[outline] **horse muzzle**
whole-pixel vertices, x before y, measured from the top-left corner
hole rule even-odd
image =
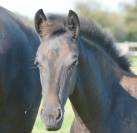
[[[44,124],[46,128],[46,130],[51,131],[55,131],[61,128],[62,123],[64,114],[63,109],[59,106],[56,108],[49,108],[41,109],[41,118],[44,123]]]

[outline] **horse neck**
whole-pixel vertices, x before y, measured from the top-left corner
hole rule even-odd
[[[77,112],[84,122],[85,123],[91,125],[88,127],[92,129],[89,130],[91,130],[96,127],[99,123],[103,122],[105,118],[107,118],[112,106],[113,102],[119,92],[120,95],[120,89],[121,87],[119,83],[119,78],[121,74],[118,70],[120,70],[117,64],[110,58],[107,55],[103,50],[101,51],[97,47],[93,45],[93,49],[92,46],[84,45],[85,42],[81,43],[79,43],[79,58],[78,75],[78,79],[76,84],[76,88],[73,94],[70,98],[72,104],[75,109],[76,114],[77,114]]]

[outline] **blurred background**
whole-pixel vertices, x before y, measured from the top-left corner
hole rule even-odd
[[[78,13],[79,15],[89,19],[93,20],[99,24],[106,30],[112,34],[117,45],[120,49],[121,50],[120,54],[125,54],[131,62],[133,71],[137,74],[137,19],[137,0],[21,0],[0,0],[0,5],[14,12],[19,18],[20,19],[28,25],[34,28],[33,18],[37,10],[41,8],[46,12],[55,13],[67,14],[69,9],[72,9]],[[71,109],[71,106],[69,102],[66,105],[65,118],[62,129],[57,132],[60,133],[69,133],[70,127],[71,124],[74,117],[74,115]],[[46,132],[38,115],[34,128],[32,133],[44,133]]]
[[[127,41],[133,41],[131,42],[137,41],[137,26],[136,28],[137,20],[137,0],[86,0],[55,0],[34,0],[36,1],[28,0],[21,0],[23,1],[15,0],[0,0],[0,5],[16,13],[20,18],[21,19],[27,23],[28,25],[33,26],[33,20],[35,13],[38,9],[43,8],[45,12],[58,13],[64,14],[68,13],[68,10],[71,9],[75,10],[79,15],[93,19],[101,25],[102,25],[102,27],[111,32],[116,40],[116,41],[120,42]]]

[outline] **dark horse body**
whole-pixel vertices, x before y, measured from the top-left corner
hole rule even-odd
[[[93,22],[85,22],[81,20],[79,21],[78,16],[72,11],[70,11],[68,17],[66,17],[55,15],[45,15],[41,9],[36,14],[35,21],[36,29],[39,34],[41,38],[42,42],[38,50],[36,59],[39,65],[42,86],[43,102],[42,117],[47,129],[50,130],[57,130],[61,125],[63,117],[64,105],[68,97],[69,97],[73,107],[76,117],[74,123],[72,127],[71,132],[76,133],[123,133],[137,133],[137,77],[130,70],[130,66],[128,62],[125,57],[120,56],[113,43],[112,39]]]
[[[41,87],[39,78],[39,74],[38,70],[34,64],[34,60],[35,54],[39,44],[39,39],[36,34],[31,29],[27,27],[15,18],[15,15],[9,11],[1,7],[0,8],[0,133],[30,133],[33,127],[37,113],[40,102],[41,96]]]

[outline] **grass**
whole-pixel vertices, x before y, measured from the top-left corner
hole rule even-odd
[[[70,129],[74,116],[71,106],[70,102],[68,101],[65,107],[65,110],[64,121],[62,125],[62,127],[59,131],[49,132],[45,130],[40,118],[40,117],[39,113],[36,121],[32,133],[69,133]],[[137,57],[131,57],[133,58],[129,58],[129,62],[130,61],[132,65],[131,69],[137,74]]]
[[[130,61],[132,65],[131,69],[137,74],[137,56],[131,58],[129,58],[129,62]]]

